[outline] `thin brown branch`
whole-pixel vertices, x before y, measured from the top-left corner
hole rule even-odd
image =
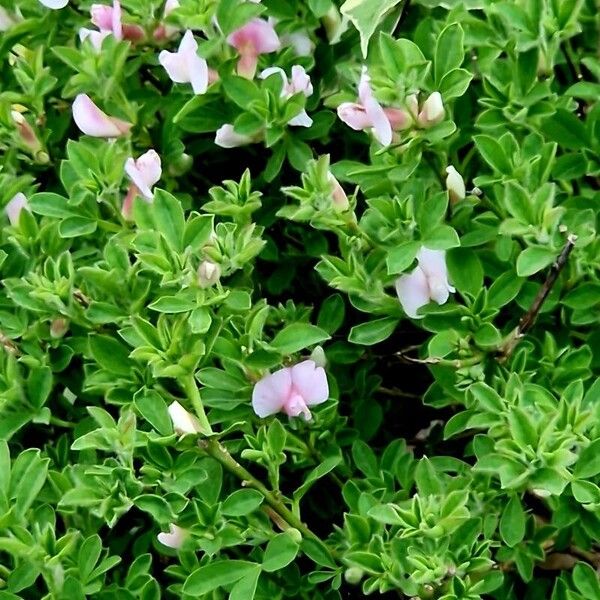
[[[573,249],[577,238],[575,234],[570,234],[564,247],[559,256],[551,268],[543,284],[535,298],[529,310],[524,314],[515,330],[508,336],[500,348],[499,359],[502,362],[508,359],[520,341],[532,327],[545,301],[552,290],[560,274],[564,268]]]

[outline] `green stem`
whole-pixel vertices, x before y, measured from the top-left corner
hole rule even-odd
[[[295,515],[285,505],[277,496],[240,464],[236,461],[223,445],[216,438],[202,440],[199,443],[200,447],[216,460],[227,470],[240,479],[245,487],[252,488],[260,492],[269,506],[292,527],[300,531],[305,538],[311,539],[319,544],[330,554],[332,558],[335,558],[335,553]]]
[[[213,431],[205,411],[193,372],[184,379],[183,384],[187,397],[191,402],[194,409],[199,420],[203,435],[213,435]]]
[[[74,428],[74,424],[54,416],[50,416],[49,421],[50,424],[62,427],[69,428]]]

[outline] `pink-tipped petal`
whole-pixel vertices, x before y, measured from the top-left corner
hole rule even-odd
[[[132,183],[129,187],[126,195],[123,201],[121,212],[122,215],[125,220],[132,220],[133,204],[136,197],[139,193],[138,188]]]
[[[100,29],[112,32],[113,26],[113,7],[108,5],[100,4],[93,4],[90,10],[92,23]]]
[[[48,8],[55,10],[60,9],[61,9],[67,6],[69,0],[39,0],[41,4]]]
[[[225,124],[216,131],[215,138],[215,144],[224,148],[232,148],[246,145],[253,143],[253,139],[250,137],[236,132],[232,124]]]
[[[303,416],[304,420],[308,421],[312,419],[311,413],[303,397],[299,394],[292,394],[285,403],[281,410],[291,417],[297,417],[301,415]]]
[[[79,94],[75,99],[72,106],[72,111],[75,122],[79,128],[83,133],[94,137],[113,138],[123,135],[131,128],[131,124],[107,115],[95,105],[91,99],[85,94]]]
[[[244,50],[251,48],[256,55],[261,54],[275,52],[280,48],[280,41],[272,24],[263,19],[255,18],[228,36],[227,42],[242,54]]]
[[[396,289],[397,295],[404,311],[410,318],[421,318],[417,313],[418,309],[428,304],[430,300],[428,283],[426,275],[418,265],[410,275],[402,275],[396,282]]]
[[[237,74],[241,77],[249,79],[253,79],[258,65],[258,54],[252,49],[241,51],[237,66]]]
[[[259,417],[263,418],[274,414],[278,412],[282,409],[289,397],[292,389],[291,368],[283,368],[272,374],[266,376],[256,383],[253,390],[252,399],[252,405],[255,412]]]
[[[131,157],[126,160],[125,167],[125,172],[141,193],[147,200],[151,200],[153,197],[152,187],[157,183],[160,178],[162,173],[160,156],[155,151],[151,149],[136,160]]]
[[[302,66],[298,65],[293,65],[291,71],[290,88],[291,94],[302,93],[307,97],[311,96],[313,93],[313,88],[310,77]]]
[[[370,83],[370,79],[366,67],[363,68],[358,88],[359,99],[365,111],[373,131],[374,136],[382,145],[386,146],[390,144],[392,140],[392,128],[383,108],[373,95]]]
[[[14,226],[18,225],[20,216],[22,210],[30,210],[28,204],[27,198],[23,193],[19,192],[8,202],[4,210],[8,218],[11,225]]]
[[[361,131],[369,128],[373,125],[363,106],[357,103],[346,102],[339,105],[337,109],[338,117],[348,126],[357,131]]]
[[[385,108],[384,112],[391,126],[394,131],[399,131],[404,130],[410,128],[413,122],[412,118],[409,113],[401,109],[395,108]]]
[[[111,17],[111,29],[116,39],[119,40],[123,39],[122,13],[121,9],[120,0],[113,0],[113,9]]]
[[[314,361],[310,360],[306,360],[292,367],[291,372],[292,381],[294,390],[300,394],[307,406],[317,405],[326,401],[329,396],[329,388],[325,370],[321,367],[317,367]]]

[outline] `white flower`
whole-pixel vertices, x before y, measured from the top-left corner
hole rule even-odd
[[[185,33],[181,41],[177,52],[161,51],[159,55],[159,62],[165,69],[171,80],[176,83],[191,83],[193,90],[196,95],[205,93],[208,86],[208,66],[206,60],[197,55],[198,45],[192,33],[189,29]]]
[[[161,159],[155,150],[151,149],[136,159],[130,157],[126,160],[124,169],[127,175],[137,188],[142,196],[147,200],[152,200],[153,196],[152,187],[157,183],[160,178],[162,173],[161,164]]]
[[[451,200],[455,202],[464,199],[466,195],[466,192],[464,180],[460,173],[451,165],[446,168],[447,177],[446,178],[446,187],[449,193]]]
[[[450,292],[455,292],[455,288],[449,284],[445,256],[445,251],[431,250],[423,246],[417,254],[418,265],[411,274],[401,276],[396,282],[396,291],[401,304],[406,314],[412,318],[421,318],[417,313],[418,309],[427,304],[432,300],[441,306],[448,300]]]

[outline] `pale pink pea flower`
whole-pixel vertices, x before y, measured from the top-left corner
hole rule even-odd
[[[189,29],[185,33],[181,41],[177,52],[161,51],[159,55],[159,62],[165,69],[171,80],[176,83],[191,83],[193,91],[196,95],[205,93],[209,82],[209,73],[206,60],[197,55],[198,45],[192,33]]]
[[[144,31],[140,26],[136,25],[122,23],[122,15],[121,6],[119,0],[113,0],[113,5],[93,4],[91,8],[91,17],[92,23],[98,27],[101,32],[108,32],[113,34],[117,40],[121,40],[138,41],[144,37]]]
[[[176,550],[182,547],[188,535],[188,531],[174,524],[169,525],[169,532],[160,532],[157,536],[157,540],[162,544],[168,547]]]
[[[153,198],[153,193],[152,188],[159,180],[162,174],[161,161],[160,157],[155,150],[151,149],[136,159],[130,157],[126,160],[124,168],[127,175],[132,183],[124,200],[122,208],[122,214],[124,218],[130,219],[134,199],[139,194],[148,202],[152,202]]]
[[[132,126],[132,124],[117,118],[109,116],[96,106],[87,94],[79,94],[75,99],[72,106],[72,111],[74,120],[80,130],[84,133],[93,137],[110,138],[115,138],[127,134]]]
[[[81,27],[78,32],[79,38],[82,43],[88,40],[96,52],[100,52],[104,40],[107,36],[111,35],[111,31],[99,31]]]
[[[293,418],[303,414],[304,420],[310,420],[312,416],[308,407],[326,402],[329,396],[329,389],[326,375],[323,367],[317,367],[314,361],[306,360],[292,367],[286,367],[264,377],[255,384],[252,396],[252,405],[256,414],[262,418],[275,414],[281,411]]]
[[[376,99],[373,94],[367,69],[363,67],[358,87],[359,103],[344,102],[337,109],[338,117],[346,124],[353,129],[359,131],[367,129],[371,129],[375,138],[381,145],[386,146],[392,142],[393,130],[404,129],[410,125],[413,119],[403,110],[394,108],[384,109]]]
[[[19,192],[8,202],[4,209],[10,223],[13,227],[18,225],[20,216],[22,210],[30,210],[26,196],[23,193]]]
[[[237,50],[240,56],[237,67],[237,71],[238,75],[251,79],[254,77],[257,67],[259,54],[271,53],[277,51],[280,47],[280,41],[272,24],[263,19],[255,18],[237,30],[230,34],[227,38],[227,42]]]
[[[288,98],[298,93],[302,93],[307,97],[311,96],[313,92],[313,88],[310,77],[302,66],[298,65],[294,65],[291,70],[291,77],[289,82],[284,70],[279,67],[270,67],[262,71],[259,77],[264,80],[272,75],[277,74],[282,78],[283,84],[281,92],[281,97]],[[309,127],[314,123],[304,109],[289,121],[287,125]]]
[[[422,247],[417,254],[418,265],[411,274],[400,276],[396,282],[396,292],[405,313],[412,318],[423,318],[417,314],[418,309],[426,305],[432,300],[441,305],[448,301],[450,292],[455,292],[455,288],[448,283],[448,274],[445,259],[445,251],[433,250]]]

